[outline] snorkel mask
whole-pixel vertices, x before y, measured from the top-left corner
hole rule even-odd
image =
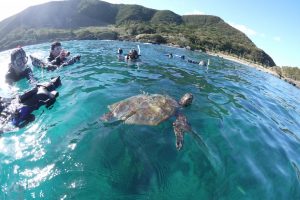
[[[58,56],[61,52],[62,51],[62,47],[61,46],[57,46],[53,49],[52,53],[54,56]]]
[[[55,42],[51,44],[51,54],[55,57],[59,56],[62,50],[62,47],[60,42]]]
[[[28,60],[28,56],[27,58],[25,51],[20,47],[16,48],[18,49],[13,50],[13,52],[11,54],[11,62],[13,69],[17,71],[18,72],[23,72],[26,68],[26,64]]]

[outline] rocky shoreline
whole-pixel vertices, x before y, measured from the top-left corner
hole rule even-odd
[[[272,70],[272,67],[265,67],[261,65],[254,63],[226,54],[224,54],[220,52],[211,52],[207,51],[205,52],[209,55],[218,57],[233,61],[238,63],[243,64],[248,66],[253,67],[258,70],[263,72],[268,73],[278,78],[283,80],[296,87],[300,89],[300,81],[293,80],[293,79],[282,76],[281,76],[274,70]],[[182,47],[178,45],[169,43],[167,46],[178,48],[184,48],[188,50],[190,50],[190,48],[188,47]]]
[[[270,67],[268,68],[261,65],[257,64],[244,60],[228,55],[220,53],[210,52],[205,52],[208,54],[212,56],[216,56],[219,57],[236,62],[242,64],[252,67],[256,68],[257,70],[262,71],[266,73],[272,74],[272,75],[277,77],[300,89],[300,81],[298,81],[282,76],[281,76],[273,70],[272,71],[272,67]]]

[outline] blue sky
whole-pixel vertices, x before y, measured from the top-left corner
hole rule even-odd
[[[107,2],[113,3],[136,4],[142,5],[146,7],[162,10],[170,10],[180,15],[191,14],[203,14],[219,16],[226,22],[242,31],[255,43],[257,47],[262,49],[272,57],[277,65],[282,66],[296,66],[300,67],[300,1],[294,0],[247,0],[249,1],[241,0],[205,0],[207,1],[201,0],[107,0]],[[0,20],[5,18],[20,11],[28,6],[46,2],[50,0],[4,0],[0,9]]]

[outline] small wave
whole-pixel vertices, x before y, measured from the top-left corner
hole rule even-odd
[[[295,172],[297,178],[300,184],[300,172],[299,168],[296,163],[292,162],[291,163],[293,168]]]
[[[226,94],[219,94],[215,93],[211,93],[208,95],[208,99],[219,105],[222,105],[228,103],[230,101],[228,97],[227,98]]]

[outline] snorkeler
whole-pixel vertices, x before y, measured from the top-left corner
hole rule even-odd
[[[61,43],[58,41],[56,41],[52,43],[51,46],[49,57],[47,58],[48,62],[54,61],[53,60],[57,57],[58,57],[63,49]],[[67,51],[68,57],[70,54],[71,53]]]
[[[47,69],[49,70],[53,70],[59,67],[61,67],[71,65],[78,61],[80,61],[80,57],[82,56],[78,55],[77,56],[70,58],[72,59],[67,59],[67,57],[70,53],[66,51],[62,50],[59,55],[60,56],[57,56],[54,60],[49,63],[48,64]]]
[[[207,63],[205,60],[200,60],[199,62],[197,61],[192,60],[188,59],[187,62],[200,65],[201,66],[208,66],[210,64],[210,60],[208,59]]]
[[[176,55],[178,54],[173,55],[172,53],[167,53],[169,54],[163,54],[166,56],[170,58],[177,57],[183,60],[185,60],[185,56],[183,55]]]
[[[169,54],[163,54],[166,56],[170,58],[173,58],[173,54],[171,53],[167,53]]]
[[[123,61],[124,59],[123,52],[122,48],[118,48],[117,52],[117,56],[119,61]]]
[[[32,83],[36,81],[36,79],[34,78],[32,70],[26,65],[28,60],[28,58],[26,55],[25,51],[21,47],[17,47],[19,48],[14,49],[11,54],[11,63],[9,64],[9,68],[7,73],[5,77],[7,83],[11,84],[20,80],[24,78],[26,78]]]
[[[45,62],[40,59],[33,57],[35,56],[30,55],[30,56],[32,63],[33,66],[40,67],[49,70],[54,70],[60,67],[71,65],[78,61],[80,61],[81,56],[80,55],[74,56],[76,57],[68,58],[68,57],[70,54],[70,52],[66,50],[62,49],[61,44],[60,42],[55,42],[51,44],[51,47],[50,54],[47,60],[48,60],[48,63]]]
[[[131,61],[139,59],[140,56],[142,56],[138,54],[137,50],[133,49],[129,51],[129,52],[125,57],[125,59],[126,61],[131,60]]]
[[[122,48],[118,48],[117,53],[118,55],[122,55],[123,53],[123,52]]]
[[[193,61],[195,60],[188,59],[187,62],[195,64],[199,64],[199,62],[197,61]]]
[[[44,105],[48,108],[50,106],[55,102],[59,94],[55,89],[61,85],[60,77],[55,77],[57,78],[52,78],[50,82],[45,83],[41,84],[37,84],[37,86],[21,95],[13,98],[0,98],[0,128],[7,123],[11,122],[15,126],[22,127],[31,121],[33,121],[35,117],[32,113],[35,110]]]

